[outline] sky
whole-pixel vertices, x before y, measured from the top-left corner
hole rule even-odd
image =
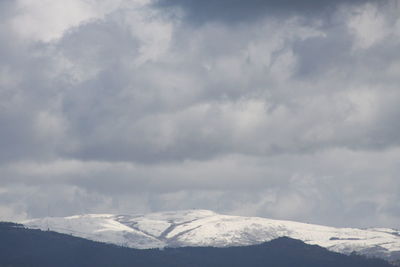
[[[291,220],[335,226],[370,227],[375,226],[400,228],[400,0],[394,0],[280,0],[201,0],[0,0],[0,220],[20,221],[28,218],[93,213],[109,213],[128,214],[187,209],[210,209],[220,213]]]

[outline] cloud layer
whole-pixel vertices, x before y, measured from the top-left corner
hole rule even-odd
[[[400,215],[398,164],[400,157],[399,143],[400,55],[400,11],[398,1],[311,1],[190,1],[73,0],[65,6],[62,1],[35,1],[0,1],[0,147],[0,218],[11,219],[50,215],[65,215],[87,212],[116,212],[127,213],[189,208],[208,208],[227,213],[253,215],[337,225],[369,226],[374,225],[397,227]]]

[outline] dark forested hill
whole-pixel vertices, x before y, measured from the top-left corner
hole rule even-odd
[[[348,256],[331,252],[321,247],[308,245],[300,241],[288,238],[280,238],[264,244],[244,247],[214,248],[208,247],[204,248],[169,248],[162,250],[155,249],[147,250],[141,250],[119,247],[114,245],[104,244],[53,232],[28,229],[14,223],[0,223],[0,266],[38,266],[45,267],[50,266],[55,267],[72,266],[76,267],[85,266],[107,267],[128,266],[153,267],[157,266],[170,267],[225,267],[262,267],[318,267],[390,267],[391,265],[381,260],[369,259],[354,255]]]

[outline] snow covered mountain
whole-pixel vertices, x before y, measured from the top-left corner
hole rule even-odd
[[[268,241],[285,236],[303,241],[308,244],[314,244],[336,252],[348,254],[352,252],[394,260],[400,258],[400,231],[386,228],[357,229],[353,228],[338,228],[288,221],[267,219],[263,218],[222,215],[206,210],[188,210],[182,211],[153,213],[144,215],[124,215],[96,214],[80,215],[68,217],[50,217],[30,220],[22,223],[29,228],[55,231],[92,240],[121,245],[139,249],[152,248],[194,246],[209,246],[218,247],[252,245]]]

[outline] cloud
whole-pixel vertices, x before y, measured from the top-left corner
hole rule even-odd
[[[345,226],[397,226],[399,216],[396,200],[399,150],[398,123],[400,22],[397,2],[351,1],[328,2],[324,1],[230,1],[190,1],[162,2],[132,1],[73,1],[63,10],[60,2],[2,1],[0,33],[0,174],[0,216],[10,218],[45,216],[50,202],[54,216],[88,212],[116,212],[127,213],[190,208],[208,208],[227,213],[290,219]]]
[[[122,1],[111,1],[107,0],[97,1],[88,1],[72,0],[67,3],[57,0],[53,1],[45,0],[37,1],[21,0],[17,0],[15,4],[15,14],[10,21],[10,27],[21,37],[25,39],[49,42],[56,39],[61,38],[66,31],[71,28],[92,20],[96,20],[100,19],[120,6]]]

